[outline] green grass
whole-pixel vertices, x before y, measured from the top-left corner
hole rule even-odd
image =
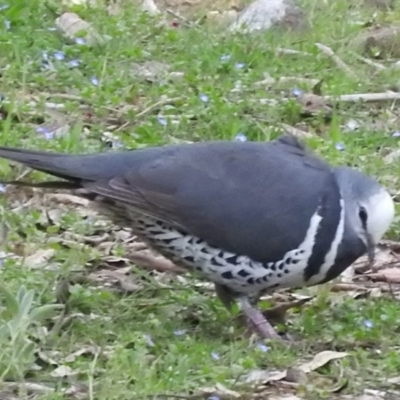
[[[101,269],[115,269],[129,265],[124,257],[125,246],[112,224],[89,214],[84,208],[43,199],[39,192],[9,190],[1,202],[2,231],[8,231],[2,249],[19,257],[3,259],[0,281],[9,290],[8,303],[3,301],[0,316],[1,325],[14,320],[15,336],[0,333],[0,344],[4,350],[0,358],[0,398],[10,382],[17,381],[20,391],[15,398],[62,399],[72,389],[89,399],[160,399],[162,394],[186,396],[219,383],[251,399],[255,388],[242,385],[241,378],[253,370],[284,369],[310,359],[321,350],[348,351],[347,357],[310,374],[308,383],[297,388],[275,385],[265,388],[268,393],[295,393],[307,399],[334,398],[362,393],[365,388],[381,390],[396,389],[386,380],[399,374],[400,306],[391,296],[355,299],[327,291],[329,284],[313,290],[316,300],[288,314],[289,331],[304,338],[298,345],[287,347],[272,342],[266,352],[247,338],[210,291],[194,285],[196,281],[188,277],[183,280],[133,269],[133,279],[142,289],[126,295],[114,288],[85,279],[66,288],[65,283],[72,274],[95,274]],[[116,142],[130,149],[182,141],[233,140],[240,131],[250,140],[271,140],[281,133],[280,123],[302,124],[296,100],[285,102],[294,85],[266,88],[253,85],[267,73],[275,78],[293,76],[324,79],[323,93],[333,95],[383,91],[398,82],[398,72],[389,69],[381,73],[357,60],[345,45],[361,28],[355,21],[369,21],[371,10],[357,9],[349,13],[347,0],[333,2],[325,7],[319,0],[305,4],[313,28],[302,34],[269,32],[253,36],[227,35],[206,25],[189,28],[163,26],[151,17],[139,14],[129,1],[118,16],[109,16],[103,7],[72,9],[110,39],[102,46],[92,48],[66,40],[61,34],[48,29],[54,26],[54,20],[64,9],[56,3],[48,7],[40,0],[13,0],[13,6],[0,12],[0,92],[5,101],[0,104],[0,144],[69,152],[113,151],[106,147],[104,132],[113,131]],[[305,122],[315,137],[306,141],[316,152],[334,164],[352,165],[378,178],[394,194],[398,190],[399,163],[385,164],[382,156],[399,147],[399,139],[392,135],[397,104],[384,103],[380,106],[344,104],[335,109],[332,123],[325,123],[318,115]],[[68,297],[68,311],[44,322],[28,312],[30,308],[12,299],[22,285],[34,291],[33,308],[53,304]],[[168,64],[171,71],[182,72],[184,77],[147,82],[136,73],[132,64],[154,61]],[[350,79],[314,46],[315,41],[331,46],[357,75]],[[70,125],[68,133],[49,140],[35,130],[37,126],[55,119]],[[34,266],[22,260],[44,249],[55,249],[52,259]],[[0,177],[15,178],[24,170],[0,161]],[[28,392],[23,383],[36,382],[54,389],[52,393]],[[275,55],[276,46],[308,52],[312,55]],[[360,120],[363,124],[357,132],[345,133],[342,128],[350,119]],[[377,14],[376,19],[382,22],[400,17],[399,7],[390,14]],[[68,366],[75,374],[71,377],[53,376],[59,366]],[[48,114],[45,102],[64,104],[64,110]],[[92,245],[87,238],[103,235],[110,245]],[[54,69],[42,69],[43,50],[50,56]],[[348,382],[340,394],[328,392],[341,380]],[[396,221],[387,237],[397,240],[400,225]],[[18,351],[29,338],[33,343],[22,356]],[[51,56],[56,51],[63,51],[66,60],[58,60]],[[74,59],[80,60],[80,67],[70,68],[67,62]],[[260,99],[275,99],[277,105],[266,105]],[[344,142],[345,151],[337,151],[335,142]],[[87,349],[87,353],[70,356],[79,349]],[[11,21],[11,29],[7,30],[3,20]],[[222,55],[230,55],[230,60],[221,61]],[[98,78],[99,85],[92,84],[92,77]],[[29,179],[39,177],[39,173],[31,173]],[[242,90],[233,91],[240,81]],[[311,87],[297,85],[309,92]]]

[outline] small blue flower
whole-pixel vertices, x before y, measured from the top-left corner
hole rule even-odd
[[[53,132],[47,131],[49,132],[45,132],[44,135],[47,140],[50,140],[54,138],[55,137],[55,133]]]
[[[237,62],[239,63],[235,63],[235,67],[236,69],[240,69],[244,68],[246,64],[242,62]]]
[[[70,60],[68,63],[69,66],[73,68],[78,67],[80,65],[80,61],[76,59],[72,59],[74,60]]]
[[[201,101],[205,103],[207,103],[209,101],[209,97],[205,94],[200,94],[200,96],[199,96]]]
[[[113,140],[112,143],[112,148],[120,148],[124,147],[123,143],[119,141],[115,140]]]
[[[93,85],[98,86],[99,84],[99,80],[96,78],[98,77],[92,76],[90,79]]]
[[[400,131],[395,131],[392,135],[392,137],[400,137]]]
[[[292,94],[296,97],[298,97],[302,95],[303,95],[303,91],[301,89],[297,88],[293,88],[292,90]]]
[[[54,55],[54,56],[57,60],[61,61],[65,59],[65,54],[63,52],[59,51],[55,51],[53,55]]]
[[[345,150],[345,147],[343,143],[342,142],[338,142],[336,143],[335,144],[335,148],[340,151],[341,151]]]
[[[150,335],[149,334],[145,334],[144,337],[145,338],[147,343],[150,347],[154,347],[155,345]]]
[[[11,28],[11,22],[8,20],[4,20],[4,22],[6,30],[10,30]]]
[[[243,142],[247,141],[247,137],[242,133],[241,132],[237,134],[234,140],[234,141],[238,141]]]
[[[268,346],[261,342],[260,341],[257,345],[258,348],[263,352],[267,352],[271,349]]]
[[[220,360],[220,355],[216,352],[212,351],[214,352],[211,352],[211,357],[215,360]]]
[[[178,336],[182,336],[186,334],[186,330],[182,329],[183,330],[178,330],[174,331],[174,335]]]
[[[36,130],[37,132],[43,134],[44,137],[48,140],[49,140],[53,139],[55,135],[54,132],[50,131],[47,127],[43,126],[40,126],[36,128]]]
[[[0,185],[0,191],[1,193],[5,193],[6,192],[6,188],[1,182]]]
[[[78,44],[82,45],[86,44],[86,42],[84,38],[78,37],[79,38],[75,38],[75,43]]]
[[[167,126],[168,122],[167,121],[164,117],[159,117],[161,116],[157,117],[158,122],[162,125],[165,126]]]
[[[365,320],[364,319],[363,324],[367,329],[372,329],[374,327],[374,323],[370,320]]]
[[[223,55],[220,57],[221,62],[222,61],[229,61],[231,59],[231,55],[227,54]]]

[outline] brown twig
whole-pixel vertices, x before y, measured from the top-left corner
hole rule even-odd
[[[287,124],[281,123],[281,127],[288,133],[300,139],[308,138],[312,138],[313,136],[311,133],[304,131]]]
[[[320,43],[315,43],[315,44],[320,51],[332,59],[338,68],[345,72],[347,75],[353,78],[355,77],[355,75],[351,69],[337,56],[331,48],[327,46]]]
[[[386,70],[387,68],[383,65],[373,61],[355,53],[354,52],[354,56],[359,60],[370,66],[371,66],[380,71]]]
[[[392,92],[383,92],[381,93],[374,93],[356,94],[352,94],[336,96],[323,96],[327,100],[336,100],[344,102],[355,102],[362,101],[366,102],[385,101],[389,101],[400,100],[400,93]]]
[[[171,273],[180,274],[186,272],[185,269],[181,268],[177,266],[167,259],[161,256],[156,256],[151,253],[150,250],[143,250],[139,252],[133,252],[128,255],[128,258],[139,266],[146,269],[151,270],[155,270],[161,272],[167,272]]]

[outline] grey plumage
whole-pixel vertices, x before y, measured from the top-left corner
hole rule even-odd
[[[333,168],[312,154],[294,138],[285,136],[275,141],[266,143],[210,142],[89,155],[68,155],[0,147],[0,156],[66,180],[42,184],[47,187],[71,189],[95,202],[119,224],[127,226],[159,252],[181,265],[200,272],[217,285],[217,292],[227,307],[234,299],[241,299],[245,313],[247,296],[259,296],[263,291],[281,287],[296,287],[321,283],[335,278],[354,261],[369,250],[371,258],[374,243],[384,234],[393,218],[393,203],[389,195],[376,181],[357,171],[343,167]],[[265,330],[259,329],[264,336],[270,335]]]

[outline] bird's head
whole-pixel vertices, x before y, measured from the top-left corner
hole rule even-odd
[[[381,239],[390,226],[394,218],[395,212],[394,203],[388,191],[372,178],[356,170],[346,167],[339,167],[334,170],[341,193],[345,202],[346,220],[350,227],[363,242],[366,246],[370,263],[372,264],[375,250],[375,246]]]

